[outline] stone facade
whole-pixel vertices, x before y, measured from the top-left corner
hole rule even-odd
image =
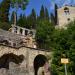
[[[58,21],[58,25],[56,27],[62,28],[67,26],[65,25],[67,24],[75,19],[75,7],[73,6],[64,6],[62,7],[57,9]]]
[[[49,75],[50,74],[50,70],[48,70],[48,69],[50,65],[51,60],[49,60],[50,56],[52,53],[51,54],[50,50],[38,49],[37,48],[35,40],[35,31],[33,30],[31,30],[24,28],[14,25],[13,24],[12,28],[9,29],[9,31],[7,31],[0,29],[0,75],[38,75],[38,72],[40,67],[44,67],[44,73],[45,75]],[[49,65],[46,65],[47,62]],[[47,68],[47,69],[45,68],[46,66]],[[42,70],[41,74],[43,72]]]
[[[8,54],[12,53],[18,56],[21,55],[25,56],[24,57],[24,61],[23,59],[22,63],[16,64],[12,62],[9,63],[9,69],[1,68],[0,69],[0,75],[34,75],[34,67],[33,63],[34,65],[34,60],[37,55],[41,54],[45,56],[45,57],[49,57],[52,53],[46,50],[36,49],[24,47],[16,48],[6,46],[0,45],[0,56],[1,58],[4,54]],[[47,60],[49,61],[49,65],[51,60]],[[10,57],[11,57],[11,56],[10,55]],[[15,58],[16,58],[16,57],[15,56]]]

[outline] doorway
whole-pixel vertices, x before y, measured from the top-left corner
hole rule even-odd
[[[38,71],[40,67],[43,67],[48,60],[47,60],[46,56],[45,56],[41,54],[40,54],[36,56],[34,60],[34,75],[38,75]]]

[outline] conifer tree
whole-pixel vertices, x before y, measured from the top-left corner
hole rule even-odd
[[[51,22],[54,26],[55,24],[55,18],[53,14],[51,12]]]
[[[45,17],[45,13],[43,4],[40,11],[40,15],[39,19],[44,19]]]
[[[49,9],[45,8],[45,20],[46,18],[49,22],[49,15],[48,10]]]
[[[36,26],[36,13],[34,9],[32,9],[31,17],[32,23],[32,28],[35,28]]]
[[[58,23],[58,16],[57,11],[58,7],[56,3],[55,5],[55,25],[59,24]]]
[[[22,27],[26,27],[27,23],[27,20],[25,15],[23,16],[24,15],[20,15],[20,18],[17,22],[18,25]]]
[[[26,9],[25,8],[28,3],[28,0],[11,0],[11,4],[13,8],[16,8],[16,11],[14,13],[14,25],[16,25],[16,19],[17,21],[16,17],[17,19],[16,13],[18,8],[21,7],[22,9]]]

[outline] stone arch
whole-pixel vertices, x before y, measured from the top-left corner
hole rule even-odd
[[[19,56],[15,54],[11,53],[7,53],[9,54],[5,54],[0,57],[0,69],[3,68],[9,69],[9,64],[10,62],[14,62],[16,64],[22,63],[23,59],[24,61],[24,56],[23,55],[19,55]]]
[[[36,56],[34,60],[34,75],[38,75],[38,70],[39,68],[44,66],[47,61],[48,63],[48,61],[45,55],[40,54]]]

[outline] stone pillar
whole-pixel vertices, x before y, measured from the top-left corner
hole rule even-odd
[[[35,36],[36,32],[34,30],[33,32],[33,38],[35,38]]]
[[[17,30],[17,34],[20,34],[20,29],[21,28],[17,27],[18,29]]]
[[[13,26],[12,31],[12,33],[15,33],[15,28]]]
[[[11,32],[14,33],[15,31],[15,25],[14,24],[10,25],[12,26],[11,30],[12,28]]]
[[[30,32],[30,31],[29,29],[28,32],[28,36]]]
[[[23,32],[22,30],[22,35],[25,35],[25,28],[22,28]]]

